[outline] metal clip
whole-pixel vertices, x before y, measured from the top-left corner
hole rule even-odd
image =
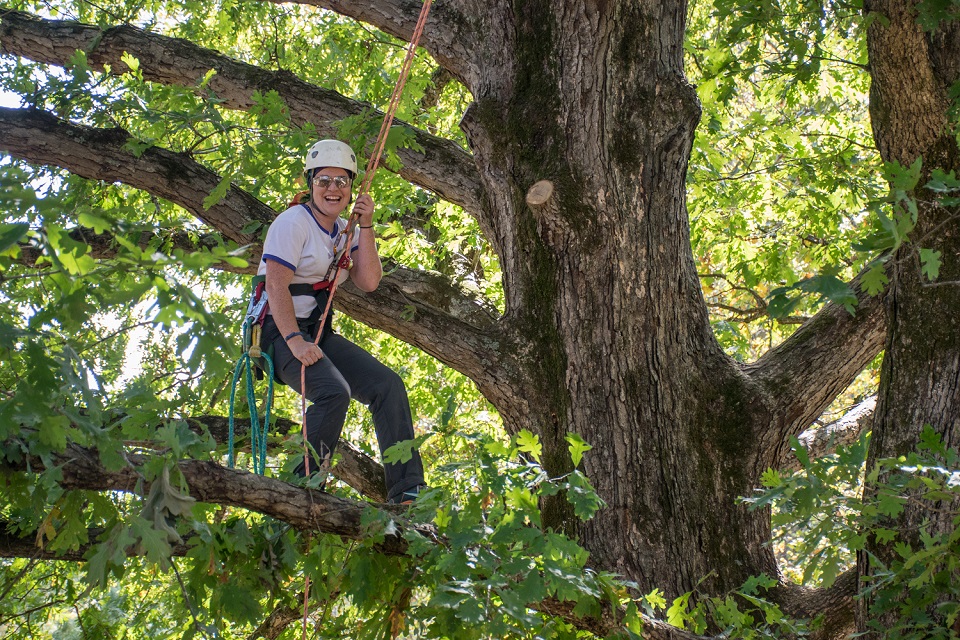
[[[265,290],[260,296],[259,300],[255,300],[252,295],[249,303],[245,317],[253,323],[259,325],[260,320],[267,303],[267,296]]]

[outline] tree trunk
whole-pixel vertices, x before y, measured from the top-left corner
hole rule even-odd
[[[749,493],[764,468],[752,426],[770,418],[757,389],[722,352],[712,336],[689,242],[684,177],[700,109],[695,93],[682,74],[682,47],[686,5],[682,2],[557,3],[535,0],[514,3],[506,63],[471,87],[477,100],[463,123],[496,212],[492,240],[501,257],[508,296],[507,319],[520,339],[514,372],[517,395],[497,404],[509,429],[532,428],[542,436],[546,468],[554,477],[573,470],[565,436],[572,431],[594,446],[583,466],[607,505],[591,522],[578,527],[562,495],[543,503],[546,524],[579,535],[596,566],[618,572],[648,590],[658,586],[671,598],[694,588],[703,577],[711,576],[701,588],[717,591],[737,587],[750,574],[777,574],[773,555],[761,545],[769,539],[769,516],[735,506],[736,497]]]
[[[960,216],[958,208],[937,205],[934,194],[921,188],[916,192],[920,213],[911,240],[895,253],[886,305],[888,332],[868,463],[868,470],[881,458],[900,456],[915,449],[924,426],[931,425],[950,447],[960,447]],[[919,186],[924,185],[935,168],[950,172],[960,169],[955,127],[949,116],[951,87],[960,77],[960,28],[955,21],[926,34],[917,23],[916,3],[906,0],[876,0],[865,4],[865,11],[876,12],[885,19],[875,19],[867,33],[872,72],[871,111],[875,138],[884,160],[907,166],[922,157],[923,169]],[[917,542],[921,524],[927,521],[930,534],[954,530],[949,512],[934,512],[913,501],[895,525],[907,542]],[[858,628],[868,632],[867,621],[874,617],[883,629],[893,627],[898,617],[895,612],[876,617],[869,612],[874,599],[868,595],[858,602]],[[941,252],[943,262],[937,281],[931,281],[922,273],[918,252],[921,247]],[[891,546],[872,543],[867,550],[887,562],[896,556]],[[869,577],[874,571],[863,556],[858,565],[862,577]]]

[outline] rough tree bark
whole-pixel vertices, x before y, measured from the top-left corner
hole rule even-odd
[[[542,437],[546,469],[556,476],[572,469],[565,438],[572,431],[594,446],[583,466],[607,505],[591,522],[578,525],[560,499],[543,504],[545,523],[578,536],[598,568],[619,572],[646,592],[659,587],[669,599],[695,588],[710,595],[738,587],[751,574],[779,574],[769,547],[769,514],[736,506],[736,498],[752,491],[764,469],[782,464],[790,437],[801,433],[883,347],[881,304],[861,293],[857,316],[829,305],[785,343],[749,367],[727,358],[712,334],[691,251],[684,181],[700,106],[683,73],[683,38],[687,6],[683,0],[565,0],[459,1],[434,18],[454,31],[427,35],[425,46],[476,98],[462,121],[471,153],[418,133],[450,165],[438,164],[431,154],[405,153],[403,176],[461,205],[476,217],[503,268],[507,312],[498,318],[460,294],[423,301],[414,324],[398,318],[405,291],[384,287],[363,319],[435,354],[473,379],[499,411],[508,430],[532,429]],[[117,73],[124,48],[140,59],[145,78],[160,82],[190,83],[214,65],[226,108],[249,108],[248,70],[211,53],[130,29],[97,31],[9,14],[0,26],[2,51],[62,65],[74,51],[62,40],[80,33],[91,60]],[[880,414],[894,412],[903,367],[928,390],[951,365],[925,336],[905,351],[892,342],[876,428],[891,430]],[[897,93],[897,79],[883,80],[883,60],[899,44],[878,38],[871,30],[871,60],[877,76],[877,103],[891,106],[873,120],[881,150],[890,155],[885,140],[901,140],[896,117],[907,129],[928,113],[901,112],[881,88]],[[912,295],[940,296],[946,310],[953,290],[925,288],[906,266],[891,294],[898,311],[890,328],[900,336],[929,326]],[[404,37],[416,3],[371,0],[351,3],[317,2]],[[270,77],[256,85],[277,88],[302,120],[324,125],[359,108],[355,103],[317,93],[312,112],[295,95],[304,88],[293,79]],[[850,600],[839,596],[834,629],[837,636],[849,629]],[[940,422],[955,403],[930,403],[924,419]],[[408,273],[403,280],[443,292],[433,275]],[[925,56],[919,61],[955,80],[955,68]],[[934,122],[941,163],[955,157]],[[357,295],[344,304],[352,311],[371,304]],[[956,244],[943,244],[944,255],[957,255]]]
[[[947,21],[928,33],[917,24],[917,3],[912,0],[868,0],[863,9],[883,17],[872,22],[867,37],[872,73],[870,112],[877,145],[883,160],[907,166],[922,158],[923,167],[917,193],[919,215],[911,242],[902,246],[893,257],[886,307],[887,335],[868,469],[882,458],[903,455],[914,449],[925,424],[933,427],[949,447],[960,447],[960,208],[937,205],[935,194],[922,188],[935,168],[952,173],[960,170],[956,113],[951,114],[950,92],[960,77],[960,23]],[[932,535],[956,529],[948,509],[931,511],[918,502],[910,502],[896,525],[906,540],[917,542],[923,523]],[[943,261],[937,281],[931,282],[922,273],[917,252],[921,247],[941,252]],[[858,630],[866,633],[873,597],[865,597],[858,602],[857,617]],[[873,542],[867,549],[887,563],[896,555],[890,546]],[[878,617],[880,628],[890,628],[899,616],[895,611]],[[858,563],[862,579],[874,573],[864,553]]]

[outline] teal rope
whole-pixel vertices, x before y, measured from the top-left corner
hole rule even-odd
[[[235,400],[238,383],[242,372],[245,368],[247,402],[250,410],[251,434],[251,446],[254,472],[263,476],[266,466],[267,436],[270,423],[270,414],[272,405],[274,377],[274,366],[272,360],[265,351],[262,355],[267,365],[268,390],[265,405],[265,415],[262,429],[260,425],[256,402],[253,372],[255,365],[247,349],[241,356],[235,367],[231,389],[229,412],[228,455],[228,467],[233,468],[235,462],[234,449]],[[244,323],[244,333],[250,329],[249,320]]]
[[[262,355],[267,364],[267,371],[268,389],[263,426],[261,430],[253,417],[251,421],[251,435],[253,444],[254,471],[260,475],[264,475],[266,467],[267,438],[270,422],[270,413],[272,404],[274,377],[274,368],[272,360],[268,354],[264,353]],[[252,366],[248,366],[248,402],[255,403],[253,392]],[[257,450],[259,450],[259,468],[257,464]],[[252,416],[256,416],[252,411]]]

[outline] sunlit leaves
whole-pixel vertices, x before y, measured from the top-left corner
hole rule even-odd
[[[853,562],[853,551],[862,553],[871,566],[866,588],[871,604],[871,621],[877,621],[882,613],[896,613],[897,624],[883,628],[885,638],[926,638],[943,631],[943,619],[953,620],[960,591],[952,577],[960,565],[960,536],[951,528],[935,531],[925,523],[911,524],[899,520],[909,504],[921,503],[947,509],[957,522],[956,504],[960,488],[960,453],[948,447],[929,425],[922,433],[917,450],[899,458],[881,460],[868,471],[861,487],[861,472],[866,456],[866,437],[850,447],[838,448],[836,454],[812,461],[800,455],[803,472],[789,477],[770,472],[764,475],[764,491],[749,500],[753,506],[775,505],[774,523],[794,527],[792,548],[806,568],[803,581],[828,585]],[[878,544],[893,552],[876,554]]]
[[[92,542],[85,570],[93,591],[73,587],[77,575],[57,583],[89,633],[120,637],[190,636],[213,620],[223,634],[257,623],[272,605],[289,604],[291,588],[307,573],[314,578],[317,608],[337,606],[337,627],[377,629],[379,621],[400,619],[392,614],[416,567],[362,546],[352,551],[333,536],[311,546],[286,526],[252,515],[193,504],[182,495],[171,461],[179,458],[220,459],[212,442],[186,429],[179,417],[224,411],[225,387],[236,352],[239,278],[211,269],[219,261],[241,264],[228,244],[189,254],[171,248],[164,230],[199,232],[203,224],[171,204],[121,186],[80,180],[61,172],[8,163],[3,170],[1,253],[14,254],[23,245],[39,257],[29,270],[0,255],[7,304],[0,308],[0,387],[16,395],[0,397],[0,430],[5,458],[19,461],[32,454],[47,463],[48,472],[6,485],[3,517],[29,528],[44,523],[47,544],[64,551]],[[567,479],[551,480],[511,442],[508,461],[487,451],[500,422],[471,382],[404,345],[343,319],[338,330],[360,340],[405,377],[421,434],[417,443],[430,459],[469,463],[452,470],[440,495],[449,490],[457,499],[421,496],[427,515],[464,543],[464,554],[447,568],[472,574],[471,580],[491,587],[478,597],[493,599],[494,624],[506,630],[559,623],[534,617],[524,605],[554,592],[527,557],[535,540],[543,540],[537,501],[541,491],[566,491]],[[135,157],[154,145],[186,153],[224,179],[205,202],[212,205],[233,182],[279,211],[297,190],[302,151],[318,136],[312,126],[295,127],[276,91],[257,91],[248,112],[226,110],[212,89],[213,71],[201,69],[191,87],[164,86],[144,81],[137,58],[125,54],[118,77],[92,69],[81,52],[65,70],[19,60],[4,60],[0,88],[20,94],[23,102],[87,125],[125,128]],[[130,23],[190,40],[268,69],[280,69],[382,108],[391,92],[403,51],[397,41],[330,12],[294,5],[147,1],[135,7],[111,0],[105,3],[44,5],[41,11],[96,24]],[[381,249],[409,266],[431,268],[462,280],[497,305],[502,298],[496,261],[470,216],[384,171],[374,187],[381,230],[393,230]],[[87,497],[81,505],[62,495],[52,454],[75,442],[94,446],[109,470],[127,469],[131,442],[161,451],[135,472],[144,480],[131,496]],[[449,83],[436,107],[419,107],[435,63],[421,51],[400,107],[399,118],[463,142],[458,123],[469,98],[457,82]],[[446,558],[425,539],[410,539],[434,579],[415,576],[424,591],[416,595],[409,628],[425,629],[438,611],[423,607],[436,587],[455,578],[438,564]],[[368,413],[353,407],[345,433],[370,451],[374,448]],[[179,535],[189,547],[182,589],[167,572],[169,546]],[[397,167],[396,149],[415,146],[408,127],[396,126],[388,140],[386,165]],[[582,557],[567,567],[563,549],[550,553],[558,576],[582,576]],[[286,448],[278,435],[268,473],[281,474]],[[104,235],[116,257],[100,260],[90,235]],[[380,123],[358,125],[356,144],[364,149]],[[62,637],[79,633],[69,613],[55,625]],[[290,393],[278,403],[281,415],[298,416]],[[384,536],[398,530],[398,524],[372,517]],[[591,500],[586,481],[576,484],[579,500]],[[91,540],[83,538],[90,526],[103,531]],[[498,472],[516,469],[514,480]],[[190,609],[205,619],[195,625]],[[131,560],[131,549],[146,555]]]
[[[578,434],[571,433],[566,436],[566,439],[569,444],[569,449],[574,467],[578,467],[585,453],[593,448],[590,444],[584,441]]]
[[[763,475],[764,492],[746,499],[752,508],[775,505],[776,509],[772,517],[773,525],[778,528],[778,539],[789,544],[789,555],[797,557],[791,564],[803,567],[802,582],[807,583],[814,581],[829,587],[841,570],[849,566],[852,552],[863,540],[857,526],[859,506],[854,488],[860,481],[860,474],[866,459],[867,439],[865,435],[854,445],[838,448],[835,454],[814,460],[810,459],[798,441],[793,442],[794,451],[803,468],[803,473],[788,476],[770,470]]]
[[[692,239],[708,304],[713,308],[715,332],[730,353],[747,360],[789,335],[795,325],[770,321],[797,321],[812,314],[823,301],[849,302],[849,298],[830,278],[849,281],[867,260],[850,247],[867,232],[867,221],[888,191],[878,172],[880,160],[874,148],[867,110],[868,75],[865,71],[866,54],[857,4],[796,1],[755,3],[721,0],[692,4],[687,45],[688,73],[697,87],[704,111],[691,160],[688,184]]]
[[[521,430],[516,437],[516,447],[522,452],[529,455],[534,460],[539,463],[542,451],[542,446],[538,436],[526,430]]]

